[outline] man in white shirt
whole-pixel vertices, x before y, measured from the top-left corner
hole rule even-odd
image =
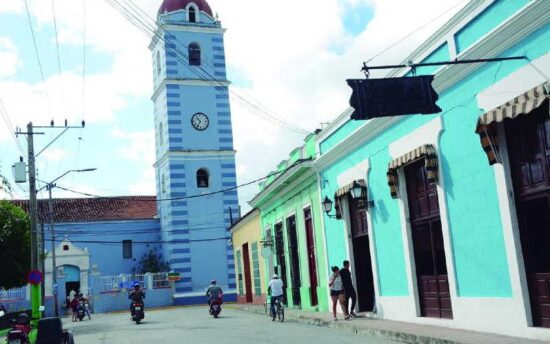
[[[277,299],[281,299],[283,295],[283,289],[284,285],[283,283],[277,274],[273,274],[271,281],[269,282],[268,289],[268,293],[271,297],[271,303],[270,308],[272,317],[275,313],[275,303]]]

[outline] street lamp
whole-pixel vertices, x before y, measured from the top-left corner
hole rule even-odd
[[[47,189],[49,193],[48,208],[49,206],[49,216],[51,233],[52,261],[52,284],[54,303],[54,308],[55,316],[59,318],[58,299],[57,292],[55,289],[57,282],[56,256],[55,249],[55,240],[54,219],[53,204],[52,193],[52,189],[56,186],[55,182],[71,172],[78,172],[76,173],[96,171],[96,168],[90,168],[86,169],[77,169],[69,170],[53,180],[37,191],[37,193],[43,190],[43,189]]]

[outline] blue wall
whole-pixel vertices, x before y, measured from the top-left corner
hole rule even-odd
[[[127,221],[105,222],[83,223],[70,223],[56,224],[55,227],[57,239],[55,244],[58,244],[66,237],[70,240],[77,246],[81,248],[87,248],[90,255],[90,269],[96,263],[100,272],[104,275],[111,275],[123,273],[131,273],[133,269],[137,264],[142,255],[157,247],[160,248],[160,224],[159,220],[144,220],[142,221]],[[122,240],[131,240],[135,242],[156,242],[152,244],[145,244],[133,243],[132,248],[133,258],[129,259],[123,259],[122,244]],[[117,243],[94,243],[94,241],[113,242]]]

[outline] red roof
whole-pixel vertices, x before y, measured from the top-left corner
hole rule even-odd
[[[123,197],[90,198],[53,199],[54,219],[54,223],[85,222],[119,221],[130,220],[149,220],[154,219],[157,213],[155,196],[121,196]],[[38,206],[39,220],[47,222],[49,218],[48,213],[48,200],[38,200]],[[28,207],[28,200],[13,200],[11,202],[27,211]]]
[[[204,0],[164,0],[162,4],[159,9],[159,13],[171,12],[183,9],[185,9],[189,3],[194,3],[198,7],[200,11],[203,11],[207,13],[211,16],[213,16],[213,13],[208,3]]]

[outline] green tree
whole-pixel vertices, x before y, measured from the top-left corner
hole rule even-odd
[[[3,191],[11,195],[12,193],[11,185],[10,184],[6,178],[0,173],[0,190],[0,191],[4,190]],[[0,171],[1,173],[1,165],[0,167]]]
[[[143,255],[138,263],[137,268],[134,268],[134,271],[140,273],[146,273],[165,272],[169,271],[169,264],[164,262],[161,255],[157,254],[157,248],[151,250]]]
[[[25,285],[27,282],[26,278],[30,267],[30,255],[31,251],[30,244],[30,222],[27,214],[20,208],[5,200],[0,200],[0,288],[8,289]]]

